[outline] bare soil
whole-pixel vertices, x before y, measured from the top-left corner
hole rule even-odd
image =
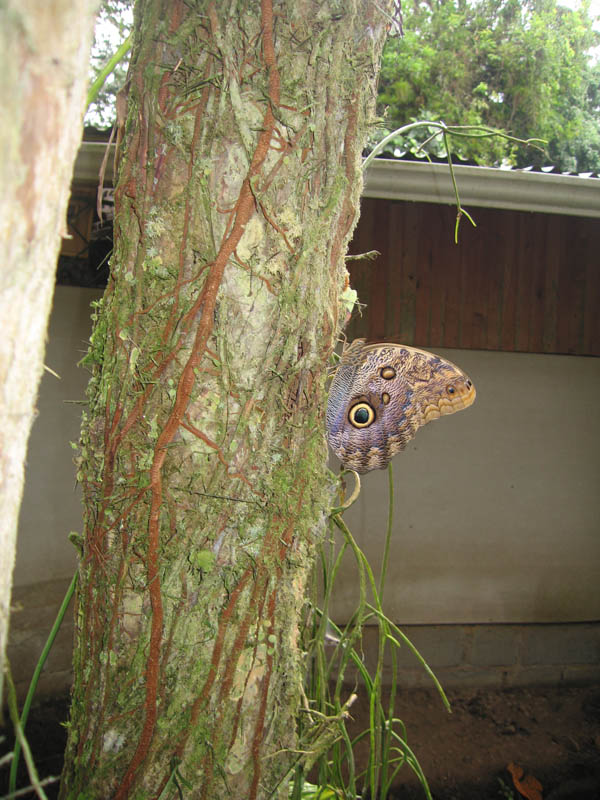
[[[600,800],[600,687],[545,689],[447,691],[453,712],[446,711],[437,692],[414,690],[400,694],[397,713],[406,726],[408,744],[419,760],[435,800],[521,800],[522,796],[516,789],[507,767],[511,762],[521,766],[541,783],[543,800]],[[406,767],[396,791],[398,800],[411,800],[424,797],[423,791]],[[355,718],[363,709],[353,709]]]
[[[451,691],[447,693],[452,705],[452,713],[448,714],[436,693],[423,690],[406,691],[398,696],[397,713],[406,725],[408,743],[419,759],[436,800],[522,800],[522,796],[514,787],[507,765],[512,762],[521,766],[541,783],[543,800],[600,800],[600,686],[580,688],[552,688],[497,691],[483,690]],[[27,731],[40,776],[60,773],[66,732],[61,723],[67,718],[67,697],[61,697],[39,703],[32,709]],[[395,800],[420,800],[425,795],[408,768],[404,768],[395,791]],[[367,712],[366,702],[360,697],[351,709],[357,727],[362,726]],[[0,769],[0,797],[7,792],[7,768]],[[46,788],[50,800],[56,797],[58,789],[56,784]],[[0,744],[0,756],[7,750],[8,740]]]

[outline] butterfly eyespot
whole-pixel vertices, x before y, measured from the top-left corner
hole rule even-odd
[[[386,467],[392,457],[406,448],[416,431],[429,422],[469,407],[475,400],[475,387],[466,374],[450,361],[419,349],[387,342],[370,345],[359,338],[344,350],[330,386],[327,404],[327,431],[329,443],[345,468],[354,470],[359,474]]]
[[[372,424],[375,419],[375,413],[372,407],[368,404],[364,402],[359,402],[350,409],[348,416],[350,423],[357,428],[365,428]]]

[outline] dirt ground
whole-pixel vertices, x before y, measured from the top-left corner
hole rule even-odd
[[[515,788],[507,767],[511,762],[522,767],[542,784],[542,800],[600,800],[600,687],[582,688],[553,688],[498,691],[480,690],[447,692],[452,708],[451,715],[445,710],[438,695],[428,691],[410,691],[399,697],[398,715],[406,725],[408,744],[419,759],[435,800],[519,800],[522,796]],[[406,771],[401,777],[404,783],[397,791],[398,800],[412,800],[425,795]]]
[[[399,694],[398,715],[406,723],[408,743],[419,759],[436,800],[522,800],[506,767],[513,761],[542,783],[542,800],[600,800],[600,687],[554,688],[498,691],[480,690],[447,692],[453,711],[448,715],[436,694],[422,690],[412,690]],[[36,705],[32,710],[27,732],[41,777],[60,773],[66,731],[60,724],[67,716],[67,699],[62,697]],[[395,800],[420,800],[425,794],[406,768],[395,791]],[[360,698],[351,709],[358,726],[367,706]],[[7,769],[0,770],[0,799],[7,790]],[[56,797],[57,789],[55,784],[46,790],[50,800]],[[6,750],[6,741],[0,744],[0,757]]]

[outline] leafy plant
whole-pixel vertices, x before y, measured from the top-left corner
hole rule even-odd
[[[500,778],[498,778],[499,790],[499,796],[507,800],[515,800],[515,794],[513,790]]]
[[[455,154],[480,164],[495,165],[506,163],[518,166],[543,163],[548,160],[564,169],[584,170],[600,169],[600,111],[598,101],[599,71],[590,54],[600,41],[588,1],[573,10],[552,0],[436,0],[426,3],[403,3],[404,38],[389,38],[384,51],[379,94],[380,107],[389,130],[408,121],[425,118],[453,125],[483,125],[506,131],[518,138],[539,137],[548,141],[546,154],[519,150],[511,141],[500,139],[470,139],[457,143]],[[403,147],[415,153],[417,143],[406,140]],[[427,150],[435,155],[439,143],[431,142]]]
[[[393,522],[393,477],[391,463],[388,467],[389,489],[389,509],[381,572],[377,581],[372,568],[343,519],[343,511],[357,498],[360,485],[358,476],[355,472],[356,487],[349,499],[342,498],[341,505],[331,511],[331,536],[319,554],[319,575],[315,575],[306,630],[310,666],[307,678],[306,706],[299,716],[300,744],[301,752],[290,794],[291,800],[300,800],[305,797],[386,800],[397,774],[405,765],[417,775],[427,798],[432,798],[426,778],[415,754],[408,745],[406,728],[396,714],[397,676],[397,651],[402,646],[408,647],[430,676],[447,708],[449,704],[439,683],[419,652],[382,609]],[[349,623],[341,629],[329,618],[329,606],[344,555],[348,550],[353,554],[359,580],[359,603]],[[349,710],[355,696],[346,683],[348,676],[356,683],[356,691],[366,691],[369,705],[368,727],[353,738],[348,730]],[[373,674],[369,673],[361,655],[361,636],[365,625],[375,625],[378,630],[378,647],[376,667]],[[368,760],[365,769],[358,771],[354,748],[364,740],[368,743]],[[384,662],[389,662],[391,666],[388,699],[384,705]],[[318,777],[318,791],[303,779],[313,764]],[[329,738],[315,736],[315,723],[322,720]],[[332,532],[336,529],[341,535],[341,542],[337,545]]]

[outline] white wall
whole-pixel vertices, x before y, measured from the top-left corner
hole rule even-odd
[[[15,586],[72,576],[76,562],[76,550],[67,537],[71,530],[81,533],[82,525],[80,494],[75,484],[74,452],[69,443],[78,442],[82,405],[72,401],[83,401],[89,372],[75,365],[85,354],[91,329],[90,302],[103,294],[97,290],[58,286],[56,290],[50,322],[47,347],[44,363],[60,375],[60,380],[46,371],[43,376],[37,405],[38,413],[29,440],[24,493],[20,516],[14,582]]]
[[[474,407],[421,428],[409,448],[394,459],[396,516],[385,608],[397,622],[408,623],[585,621],[600,619],[600,418],[597,407],[600,394],[600,359],[592,358],[439,349],[439,354],[448,356],[472,377],[478,392]],[[387,512],[387,472],[375,471],[363,477],[361,496],[344,517],[372,563],[379,564]],[[342,622],[352,611],[357,578],[350,574],[339,579],[333,613]]]
[[[394,459],[397,511],[385,608],[401,623],[441,623],[578,621],[600,619],[600,416],[597,409],[600,392],[600,358],[439,350],[469,373],[479,393],[474,407],[424,427],[406,451]],[[70,530],[81,531],[81,512],[69,442],[78,440],[81,406],[64,402],[83,398],[88,373],[75,365],[85,352],[90,329],[89,302],[100,295],[96,290],[57,287],[46,362],[63,377],[60,381],[49,374],[44,375],[38,406],[40,412],[30,442],[15,575],[16,586],[72,575],[76,552],[66,538]],[[363,477],[361,497],[345,518],[373,564],[380,558],[387,511],[387,472],[375,471]],[[335,616],[341,622],[352,612],[357,577],[352,569],[339,579],[334,606]]]

